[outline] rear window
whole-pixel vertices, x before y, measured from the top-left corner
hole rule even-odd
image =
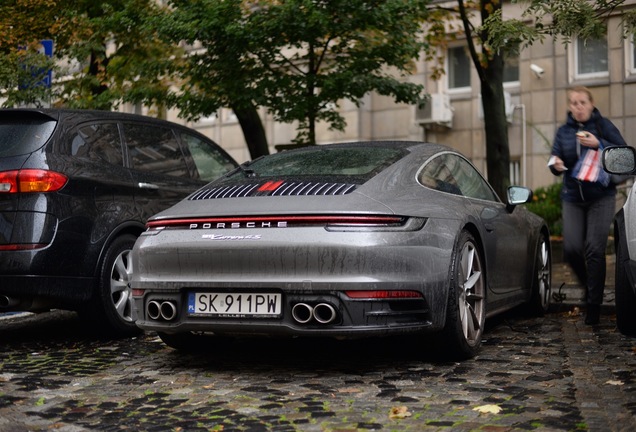
[[[83,124],[72,136],[70,143],[71,146],[70,151],[74,157],[86,158],[95,162],[104,161],[112,165],[123,166],[123,158],[119,130],[116,123]]]
[[[176,177],[182,177],[186,178],[190,177],[189,171],[178,141],[176,137],[171,129],[152,125],[128,123],[124,123],[124,133],[133,168],[137,170],[146,171]]]
[[[42,147],[49,139],[53,133],[56,125],[56,121],[49,118],[24,118],[26,114],[22,114],[20,118],[9,116],[0,120],[0,157],[16,156],[30,153]]]
[[[248,164],[244,170],[259,177],[278,177],[283,176],[306,177],[342,177],[365,181],[395,162],[405,154],[405,150],[401,148],[377,147],[345,147],[331,146],[327,148],[322,148],[318,146],[298,151],[290,151],[273,154]]]
[[[195,174],[194,178],[200,179],[206,181],[211,181],[233,170],[236,166],[236,164],[208,142],[204,141],[197,137],[186,133],[181,132],[181,137],[182,141],[189,152],[195,166]]]

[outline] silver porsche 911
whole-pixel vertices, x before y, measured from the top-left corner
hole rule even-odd
[[[202,188],[174,206],[151,218],[133,250],[131,286],[139,328],[156,331],[167,345],[181,350],[209,346],[225,336],[314,336],[344,338],[406,334],[411,338],[427,333],[443,341],[445,351],[456,358],[472,358],[480,346],[486,318],[524,303],[533,313],[544,313],[548,308],[551,286],[550,236],[544,220],[517,205],[530,201],[533,192],[523,187],[510,187],[505,204],[468,160],[450,148],[429,143],[388,141],[322,145],[281,152],[257,159]]]

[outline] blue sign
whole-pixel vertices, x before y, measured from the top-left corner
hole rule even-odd
[[[54,45],[53,40],[46,39],[40,41],[40,46],[39,53],[43,54],[49,58],[52,58],[53,54],[53,49]],[[49,88],[51,87],[52,79],[52,71],[53,70],[49,69],[46,74],[46,75],[41,82],[41,84]]]
[[[52,83],[52,70],[50,69],[46,70],[29,66],[23,65],[23,68],[28,71],[33,78],[43,77],[40,81],[34,83],[30,82],[26,83],[21,83],[19,86],[20,89],[25,89],[31,86],[42,86],[50,88]],[[44,55],[49,58],[52,58],[54,46],[53,40],[50,40],[41,40],[37,52],[42,55]],[[27,46],[20,46],[19,49],[26,50]]]

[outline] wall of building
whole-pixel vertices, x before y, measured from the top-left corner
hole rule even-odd
[[[586,85],[593,91],[596,105],[603,115],[611,119],[622,132],[628,143],[636,143],[636,104],[632,103],[636,96],[636,77],[630,71],[629,64],[631,44],[622,38],[620,17],[616,16],[608,23],[609,77],[585,81],[575,81],[573,76],[572,53],[573,46],[549,40],[536,44],[522,52],[519,61],[519,82],[504,87],[511,96],[511,121],[509,127],[510,158],[520,162],[521,172],[519,182],[533,188],[561,181],[550,174],[546,167],[555,130],[565,121],[567,110],[566,89],[574,85]],[[408,79],[424,85],[428,93],[448,93],[453,113],[452,126],[422,125],[416,119],[416,107],[394,103],[390,98],[371,93],[359,101],[359,106],[350,101],[342,101],[339,107],[348,124],[343,132],[329,130],[324,123],[318,126],[317,135],[320,143],[366,140],[422,140],[446,144],[461,151],[486,175],[486,157],[483,121],[480,117],[480,96],[479,81],[474,69],[471,76],[472,89],[462,93],[446,92],[444,79],[437,81],[430,78],[431,65],[419,60],[416,73]],[[187,124],[215,140],[240,162],[250,159],[240,127],[229,110],[221,110],[217,118]],[[263,108],[261,114],[272,153],[276,145],[290,144],[296,134],[296,124],[278,124]],[[505,17],[521,17],[521,6],[506,3]],[[530,68],[531,63],[540,66],[545,72],[539,77]],[[168,113],[171,120],[183,123],[175,113]]]

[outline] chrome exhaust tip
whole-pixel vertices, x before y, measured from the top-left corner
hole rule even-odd
[[[337,317],[337,313],[334,307],[327,303],[320,303],[314,307],[313,312],[313,316],[316,320],[318,322],[322,324],[327,324],[333,322]]]
[[[147,314],[150,319],[156,320],[160,318],[161,316],[161,306],[159,302],[153,300],[148,303],[146,309]]]
[[[160,310],[161,316],[164,320],[169,321],[173,320],[176,317],[177,313],[177,309],[175,304],[169,301],[163,301],[160,306]]]
[[[312,319],[313,313],[313,307],[305,303],[296,303],[292,308],[292,317],[299,323],[304,324],[308,322]]]

